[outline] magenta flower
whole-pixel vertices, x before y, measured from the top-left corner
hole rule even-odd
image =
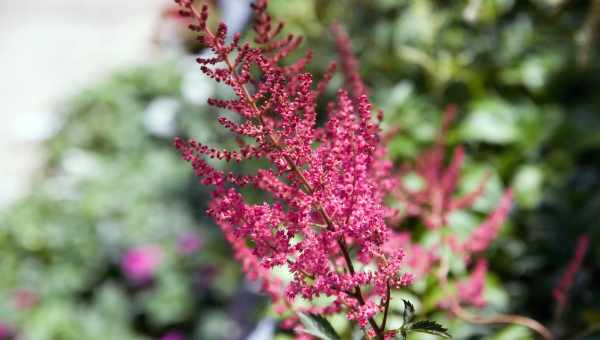
[[[39,301],[37,294],[30,290],[26,289],[18,289],[14,294],[14,300],[15,308],[21,310],[26,310],[31,308],[35,306]]]
[[[468,278],[458,283],[458,296],[460,303],[469,304],[476,307],[481,308],[485,306],[486,302],[484,298],[485,278],[487,271],[487,261],[483,259],[479,259],[476,264],[474,270]]]
[[[142,245],[144,246],[135,247],[128,250],[121,260],[121,266],[123,271],[132,281],[141,282],[146,281],[152,278],[157,268],[161,263],[163,259],[163,251],[159,246],[153,245]]]
[[[507,217],[511,207],[512,201],[512,191],[509,189],[504,193],[498,206],[487,218],[484,222],[479,225],[465,242],[462,247],[467,254],[481,252],[487,249],[493,240],[498,236],[501,227]]]
[[[184,340],[186,339],[184,335],[179,331],[171,331],[161,337],[160,340]]]
[[[195,232],[189,231],[180,235],[177,241],[177,250],[180,254],[185,255],[190,255],[198,251],[203,245],[201,237]]]
[[[324,126],[317,126],[317,98],[324,90],[335,68],[331,66],[323,80],[315,85],[312,76],[304,70],[311,57],[310,52],[294,63],[285,64],[281,61],[299,46],[301,39],[294,36],[277,39],[283,25],[273,23],[266,11],[267,1],[261,0],[252,5],[255,13],[255,46],[240,43],[240,35],[236,34],[231,42],[226,42],[227,26],[222,22],[214,32],[207,26],[208,11],[206,5],[198,12],[189,0],[175,0],[182,6],[183,12],[196,20],[191,29],[199,33],[202,43],[212,51],[213,56],[197,59],[203,74],[231,88],[236,97],[232,99],[210,99],[208,104],[237,113],[239,120],[220,116],[218,122],[231,131],[239,142],[239,150],[218,150],[191,140],[176,139],[175,144],[186,161],[190,162],[201,182],[215,187],[209,213],[222,229],[250,280],[260,280],[264,289],[278,305],[292,307],[297,296],[309,300],[321,296],[333,296],[333,303],[324,307],[311,307],[310,311],[325,314],[344,312],[369,333],[384,339],[387,317],[379,326],[374,318],[379,314],[387,314],[391,290],[408,285],[413,277],[402,271],[403,250],[383,248],[391,233],[384,222],[390,211],[382,204],[387,187],[381,183],[389,176],[390,163],[382,160],[383,148],[379,134],[379,120],[374,118],[365,87],[358,73],[347,37],[339,27],[334,29],[348,88],[340,89],[335,102],[329,104],[327,121]],[[262,159],[271,164],[255,173],[242,175],[216,169],[207,163],[206,158],[239,162],[251,159]],[[269,194],[273,201],[256,204],[247,202],[239,188],[249,186]],[[271,268],[286,265],[293,275],[292,282],[285,283],[272,276]]]
[[[11,339],[14,335],[15,333],[13,328],[1,322],[0,323],[0,340],[7,340]]]

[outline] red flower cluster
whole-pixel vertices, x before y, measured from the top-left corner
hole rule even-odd
[[[342,63],[351,89],[338,91],[337,102],[329,104],[327,123],[321,127],[317,126],[316,102],[335,69],[332,65],[323,80],[317,86],[305,68],[311,57],[310,52],[292,65],[283,65],[283,60],[299,46],[301,39],[291,35],[278,40],[283,24],[274,24],[266,11],[267,0],[259,0],[253,6],[255,14],[255,45],[241,44],[238,33],[230,43],[226,41],[227,27],[221,23],[214,33],[207,25],[207,6],[198,11],[192,5],[192,1],[178,0],[184,14],[196,20],[189,28],[199,33],[201,43],[212,51],[213,56],[197,59],[204,74],[231,88],[235,97],[231,99],[209,99],[209,105],[237,113],[236,120],[222,116],[217,120],[238,137],[239,150],[218,150],[191,140],[176,139],[175,144],[185,159],[190,162],[203,183],[215,187],[209,212],[222,229],[250,278],[262,280],[264,289],[277,301],[290,307],[298,295],[308,300],[321,296],[333,297],[331,305],[319,309],[320,313],[347,312],[348,317],[381,337],[386,324],[377,325],[374,315],[385,311],[390,290],[410,284],[411,276],[401,272],[402,249],[389,250],[382,247],[391,234],[384,221],[388,211],[382,204],[384,193],[379,182],[390,168],[389,163],[382,161],[378,124],[372,117],[372,109],[350,53],[349,41],[339,27],[334,30],[342,52]],[[207,158],[238,162],[250,159],[263,159],[271,164],[252,175],[240,175],[220,170],[210,165]],[[246,201],[239,189],[249,185],[270,194],[271,203],[252,204]],[[277,266],[287,266],[293,275],[293,280],[286,284],[271,276],[269,270]]]

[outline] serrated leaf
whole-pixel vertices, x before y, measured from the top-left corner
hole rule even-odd
[[[451,338],[451,335],[447,331],[447,329],[440,324],[434,321],[430,320],[421,320],[423,321],[418,321],[411,325],[407,330],[409,332],[417,332],[430,334],[445,338]]]
[[[403,299],[402,300],[404,304],[403,319],[404,324],[411,322],[414,317],[415,309],[413,305],[410,301]]]
[[[341,340],[339,336],[329,322],[323,317],[319,315],[313,314],[303,313],[299,313],[300,320],[305,328],[302,331],[323,340]]]

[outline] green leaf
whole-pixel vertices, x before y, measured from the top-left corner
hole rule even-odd
[[[512,186],[514,189],[517,202],[522,206],[528,208],[534,208],[539,203],[542,198],[542,192],[544,181],[544,173],[542,167],[535,165],[524,165],[519,168],[515,176],[514,175]]]
[[[402,300],[404,304],[403,319],[404,324],[411,322],[414,317],[415,309],[413,305],[410,301],[403,299]]]
[[[315,314],[299,313],[299,316],[304,328],[302,331],[323,340],[341,340],[339,336],[328,321],[323,317]]]
[[[470,142],[483,142],[493,144],[504,145],[512,143],[518,140],[519,134],[518,115],[517,108],[506,101],[498,98],[486,98],[486,99],[475,102],[469,114],[463,123],[460,128],[460,134],[465,141]]]
[[[447,329],[438,323],[434,321],[430,320],[421,320],[423,321],[418,321],[411,325],[407,330],[409,332],[417,332],[430,334],[445,338],[451,338],[451,335],[447,331]]]

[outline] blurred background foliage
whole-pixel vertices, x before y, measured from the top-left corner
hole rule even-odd
[[[464,169],[463,190],[473,186],[486,170],[493,176],[475,209],[455,216],[453,229],[472,228],[492,206],[505,186],[512,187],[516,195],[515,207],[502,235],[488,253],[491,260],[486,289],[489,305],[483,313],[498,311],[530,315],[566,337],[600,322],[600,250],[594,246],[600,237],[600,97],[596,95],[600,80],[598,46],[600,2],[557,0],[472,0],[468,1],[338,0],[272,0],[271,14],[287,23],[287,30],[307,36],[305,45],[315,50],[311,68],[318,76],[336,55],[328,30],[332,22],[344,23],[351,37],[374,103],[385,112],[384,128],[400,128],[389,143],[390,154],[397,163],[410,162],[435,140],[445,106],[455,104],[460,112],[449,133],[448,147],[465,144],[468,156]],[[62,109],[62,126],[46,143],[47,161],[30,194],[0,213],[0,322],[16,330],[23,339],[211,339],[270,339],[274,326],[266,302],[254,285],[245,282],[222,237],[203,212],[207,195],[171,145],[172,136],[191,136],[216,145],[230,143],[215,123],[214,110],[206,107],[206,99],[222,90],[203,78],[186,54],[201,49],[192,43],[178,52],[177,57],[113,74],[68,100]],[[473,326],[435,312],[440,290],[424,281],[402,294],[413,301],[419,311],[444,321],[457,339],[533,339],[528,330],[513,326]],[[577,236],[589,233],[592,246],[577,277],[566,312],[555,316],[552,292],[573,253]],[[138,282],[127,276],[122,262],[128,249],[150,244],[160,249],[160,264],[149,280]],[[201,241],[192,251],[181,251],[181,241],[192,234]],[[280,331],[275,337],[283,339],[289,337]],[[332,89],[343,80],[335,77]]]

